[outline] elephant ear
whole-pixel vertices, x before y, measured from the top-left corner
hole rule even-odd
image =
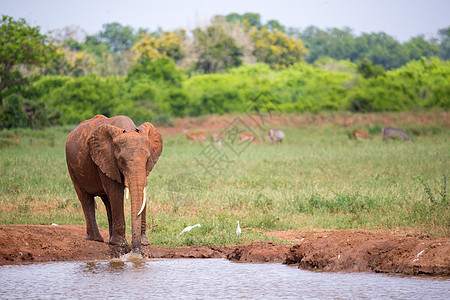
[[[94,130],[88,142],[90,149],[90,153],[91,157],[100,170],[110,178],[120,183],[122,182],[119,169],[117,165],[115,155],[114,157],[113,139],[124,132],[124,130],[112,125],[106,124],[101,126]]]
[[[160,134],[157,130],[151,123],[147,122],[139,126],[138,129],[143,134],[148,136],[150,142],[150,146],[151,154],[146,167],[147,176],[153,168],[161,154],[163,149],[163,143],[162,138]]]

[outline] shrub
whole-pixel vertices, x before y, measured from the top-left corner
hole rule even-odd
[[[114,115],[115,109],[120,103],[118,81],[110,78],[101,78],[94,75],[90,75],[86,77],[72,78],[60,87],[53,90],[48,96],[50,105],[61,112],[60,124],[74,124],[90,118],[97,114],[102,114],[108,117]]]

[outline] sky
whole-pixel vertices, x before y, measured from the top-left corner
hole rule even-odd
[[[224,1],[204,0],[125,0],[0,0],[0,14],[25,19],[29,25],[41,27],[41,32],[45,33],[50,30],[61,29],[67,26],[78,26],[91,35],[101,31],[103,24],[115,22],[135,28],[145,28],[153,31],[160,27],[164,30],[172,30],[182,28],[190,30],[200,26],[206,26],[212,16],[233,13],[243,14],[248,12],[260,14],[263,23],[274,18],[284,26],[298,28],[302,30],[311,25],[324,29],[335,27],[339,28],[350,27],[357,36],[362,33],[385,32],[401,42],[406,42],[411,38],[423,34],[426,38],[437,37],[437,30],[450,26],[450,0],[271,0],[228,0]]]

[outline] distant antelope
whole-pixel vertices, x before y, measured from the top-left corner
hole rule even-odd
[[[365,132],[361,130],[355,130],[354,132],[353,130],[353,135],[355,140],[358,140],[358,138],[363,139],[373,139],[373,137],[369,135]]]
[[[285,135],[283,131],[279,129],[270,129],[268,134],[270,143],[272,144],[277,143],[277,142],[282,143],[284,138],[285,138]]]
[[[407,135],[404,131],[398,128],[388,127],[386,127],[382,129],[383,141],[387,140],[388,138],[393,139],[399,138],[400,139],[414,141],[414,140]]]
[[[213,140],[215,146],[221,147],[222,146],[222,142],[224,139],[224,135],[221,134],[217,132],[212,132],[210,135],[212,140]]]
[[[248,141],[253,142],[262,142],[262,140],[255,137],[253,134],[243,132],[245,133],[239,133],[240,143]]]
[[[20,142],[20,138],[17,136],[15,136],[10,139],[18,143]]]
[[[196,144],[199,140],[203,145],[205,141],[206,143],[207,138],[207,134],[204,132],[190,133],[189,134],[188,129],[184,128],[183,131],[186,135],[187,138],[192,140],[196,142]]]

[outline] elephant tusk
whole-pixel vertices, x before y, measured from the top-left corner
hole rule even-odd
[[[126,187],[125,192],[125,196],[127,201],[129,197],[129,191],[128,187]]]
[[[142,206],[138,214],[138,216],[142,213],[145,208],[146,202],[146,193],[147,189],[148,188],[144,187],[143,194],[143,201]]]

